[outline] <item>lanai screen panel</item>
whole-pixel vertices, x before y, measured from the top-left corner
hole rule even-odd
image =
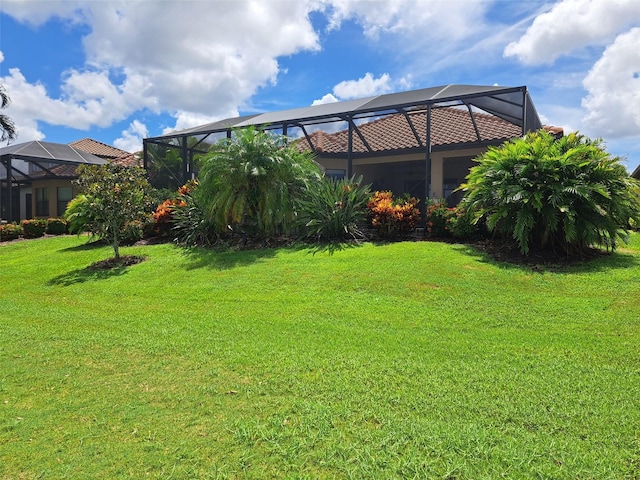
[[[517,128],[519,135],[542,126],[525,87],[476,86],[472,85],[445,85],[360,99],[304,107],[227,119],[205,125],[144,140],[145,150],[149,144],[162,145],[181,149],[183,157],[196,151],[187,145],[187,138],[197,135],[208,135],[221,132],[231,135],[232,129],[253,126],[274,131],[281,130],[284,135],[297,126],[301,128],[305,136],[309,136],[320,125],[322,130],[327,122],[352,124],[354,138],[360,136],[356,130],[364,123],[375,120],[376,116],[382,116],[395,113],[404,115],[413,110],[422,108],[425,114],[429,108],[452,107],[460,107],[492,115],[508,122]],[[345,154],[349,156],[353,153],[346,144]],[[485,140],[476,134],[477,142],[481,143]],[[432,142],[424,141],[424,148]],[[185,165],[190,161],[184,157]],[[145,165],[147,165],[147,157],[145,153]],[[188,173],[185,167],[184,177]],[[510,128],[509,135],[513,134]],[[420,136],[426,133],[421,131]]]
[[[525,87],[474,86],[466,85],[447,85],[404,92],[388,94],[372,97],[312,106],[227,119],[201,126],[146,139],[145,142],[161,142],[175,138],[198,134],[204,134],[236,128],[252,126],[266,126],[270,129],[298,123],[307,124],[320,123],[324,120],[334,121],[339,118],[356,117],[362,114],[430,104],[443,104],[450,102],[473,105],[495,115],[524,124],[525,110],[534,110]],[[537,129],[541,124],[536,114],[532,119],[537,121],[531,122],[530,129]]]

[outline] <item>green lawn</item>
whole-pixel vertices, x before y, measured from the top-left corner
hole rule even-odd
[[[631,245],[608,257],[558,271],[540,271],[494,262],[466,246],[431,242],[366,245],[329,252],[297,248],[240,252],[186,251],[167,244],[125,248],[122,253],[146,255],[144,263],[111,272],[86,270],[87,265],[113,254],[109,247],[89,247],[84,238],[62,237],[0,244],[0,479],[63,478],[255,478],[640,479],[640,235],[635,235]]]

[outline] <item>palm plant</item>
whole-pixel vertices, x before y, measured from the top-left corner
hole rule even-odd
[[[199,178],[200,186],[195,192],[199,204],[203,205],[204,211],[223,234],[229,229],[255,234],[262,238],[280,232],[287,232],[291,226],[295,216],[294,199],[304,194],[310,179],[320,178],[320,169],[309,152],[303,153],[286,145],[286,138],[252,128],[235,131],[234,138],[225,139],[213,146],[208,156],[201,160]]]
[[[11,141],[17,138],[17,133],[15,125],[11,118],[3,114],[0,114],[0,141],[3,142],[6,140]],[[0,85],[0,108],[4,109],[9,105],[10,99],[4,87],[5,86]]]
[[[475,221],[484,218],[490,231],[513,236],[523,254],[527,254],[531,247],[560,249],[569,254],[581,254],[589,247],[596,246],[615,249],[619,240],[627,241],[630,224],[640,221],[640,186],[629,175],[619,158],[610,156],[604,149],[600,140],[591,140],[575,132],[558,140],[546,131],[537,131],[519,139],[512,140],[499,147],[491,148],[478,158],[479,165],[472,168],[465,183],[460,188],[466,193],[461,205],[474,215]]]

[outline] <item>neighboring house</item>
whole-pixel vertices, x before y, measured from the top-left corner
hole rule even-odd
[[[73,181],[77,178],[76,169],[81,164],[95,164],[114,162],[125,165],[139,165],[138,156],[89,138],[85,138],[66,145],[47,142],[34,141],[2,148],[4,172],[0,172],[0,188],[4,188],[4,192],[0,192],[5,219],[19,220],[37,217],[45,218],[62,216],[69,201],[78,194],[79,190]],[[13,192],[9,193],[5,162],[8,166],[8,157],[12,157],[11,172]]]
[[[63,215],[70,200],[80,193],[78,187],[74,181],[77,177],[76,170],[78,166],[68,165],[58,165],[46,171],[41,171],[32,177],[31,190],[33,194],[33,217],[59,217]],[[138,166],[139,162],[136,155],[89,138],[85,138],[67,144],[74,148],[94,155],[107,161],[128,166]],[[25,214],[24,218],[29,218]]]
[[[631,175],[633,177],[639,180],[640,180],[640,165],[638,165],[638,166]]]

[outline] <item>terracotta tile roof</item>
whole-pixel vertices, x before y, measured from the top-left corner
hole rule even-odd
[[[126,153],[126,154],[112,160],[112,162],[118,165],[127,166],[141,166],[141,159],[136,154],[130,153]]]
[[[564,131],[563,127],[559,127],[546,125],[543,125],[543,129],[553,135],[558,139],[564,136]]]
[[[358,127],[366,141],[374,152],[409,150],[423,146],[426,140],[426,115],[424,109],[408,112],[420,140],[420,145],[403,114],[394,114],[373,120]],[[477,135],[469,112],[464,109],[448,107],[432,110],[431,138],[433,147],[477,142]],[[519,127],[492,115],[480,113],[474,113],[477,128],[483,141],[498,141],[520,136],[522,131]],[[333,133],[317,131],[309,135],[318,152],[329,153],[343,153],[347,151],[348,141],[348,129]],[[353,140],[353,152],[358,153],[365,153],[369,151],[359,136],[354,131]],[[302,149],[309,149],[308,142],[304,138],[294,141]]]
[[[51,167],[46,170],[39,170],[36,172],[28,174],[32,179],[55,178],[77,178],[76,171],[79,165],[65,164],[59,164]]]
[[[89,138],[86,138],[69,143],[69,145],[102,158],[109,159],[114,159],[122,157],[126,155],[130,155],[130,153]]]

